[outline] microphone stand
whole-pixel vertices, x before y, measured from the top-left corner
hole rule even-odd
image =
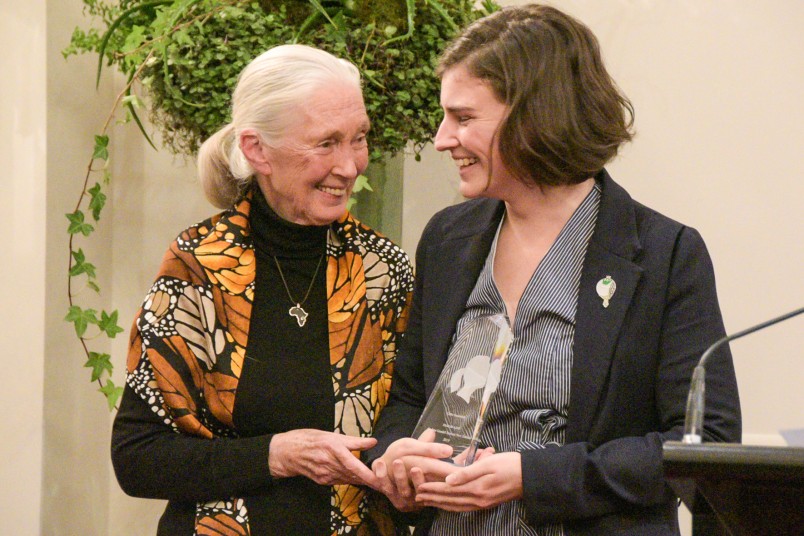
[[[682,443],[689,444],[700,444],[702,439],[705,403],[705,365],[707,360],[715,350],[726,343],[790,318],[800,314],[804,312],[804,307],[798,309],[731,335],[723,337],[711,345],[702,355],[693,373],[687,401],[684,432]]]

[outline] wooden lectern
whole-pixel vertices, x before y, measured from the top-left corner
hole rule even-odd
[[[663,447],[664,473],[673,489],[692,513],[693,521],[693,536],[764,536],[804,536],[804,447],[771,447],[721,443],[709,443],[690,445],[679,442],[666,442]]]

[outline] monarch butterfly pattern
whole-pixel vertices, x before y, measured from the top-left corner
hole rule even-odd
[[[175,240],[164,257],[158,275],[137,316],[130,339],[127,383],[174,432],[204,437],[238,437],[231,418],[246,352],[254,296],[256,265],[249,220],[252,199],[250,193],[230,209],[185,230]],[[330,226],[327,241],[327,298],[330,356],[335,413],[335,432],[357,436],[369,436],[387,400],[398,336],[405,329],[414,275],[407,255],[390,241],[346,214]],[[242,498],[232,497],[196,505],[195,535],[249,536],[248,508]],[[340,485],[331,487],[331,534],[366,534],[363,519],[369,514],[366,493],[356,486]],[[381,523],[384,534],[394,534],[392,523]]]

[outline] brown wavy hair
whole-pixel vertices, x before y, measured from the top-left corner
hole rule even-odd
[[[617,154],[620,145],[631,140],[634,112],[632,105],[607,72],[603,63],[598,42],[591,30],[579,21],[550,6],[532,4],[504,8],[471,24],[450,44],[442,55],[437,72],[439,76],[460,63],[474,76],[488,82],[497,98],[509,108],[498,130],[500,154],[509,170],[527,184],[552,185],[576,184],[594,175]]]

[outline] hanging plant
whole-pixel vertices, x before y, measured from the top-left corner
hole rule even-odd
[[[97,311],[77,304],[76,280],[81,277],[89,288],[100,293],[95,267],[77,244],[93,233],[107,199],[104,191],[111,181],[109,130],[114,120],[136,123],[150,145],[156,148],[139,115],[144,112],[160,133],[164,148],[175,154],[193,156],[202,142],[230,120],[230,97],[240,72],[253,58],[274,45],[293,43],[310,44],[353,62],[363,75],[365,104],[373,125],[369,135],[370,161],[378,162],[411,146],[417,159],[420,149],[431,140],[442,114],[438,104],[439,82],[434,72],[437,59],[447,41],[464,25],[500,7],[492,0],[486,0],[476,9],[474,0],[191,0],[84,0],[84,11],[94,25],[89,29],[76,28],[63,56],[89,53],[98,54],[97,83],[107,67],[121,72],[127,80],[97,136],[75,209],[66,215],[69,221],[68,322],[72,323],[87,357],[85,366],[92,369],[91,380],[98,383],[112,410],[124,390],[112,381],[113,367],[110,354],[91,351],[90,342],[98,336],[113,338],[124,330],[118,324],[118,312]],[[355,192],[370,186],[362,175],[355,186]]]

